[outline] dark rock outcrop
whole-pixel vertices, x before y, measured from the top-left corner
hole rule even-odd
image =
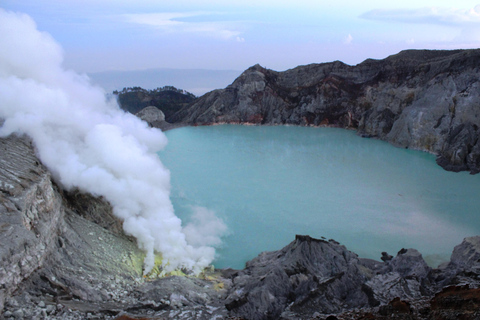
[[[233,279],[232,293],[227,298],[227,308],[235,315],[248,319],[279,319],[281,314],[288,308],[288,312],[292,312],[299,315],[309,315],[319,311],[326,313],[336,313],[344,309],[369,306],[369,292],[363,285],[372,275],[372,271],[364,267],[357,255],[349,251],[343,246],[332,240],[328,241],[314,239],[307,236],[297,236],[295,240],[280,251],[262,253],[256,258],[248,262],[245,269],[239,272]]]
[[[459,319],[472,320],[480,318],[480,289],[478,288],[473,289],[466,285],[464,286],[451,286],[444,288],[441,292],[437,293],[430,303],[431,305],[431,319]]]
[[[205,125],[217,123],[242,123],[275,125],[286,124],[309,126],[326,125],[357,129],[360,135],[382,139],[400,147],[422,150],[436,154],[440,165],[446,169],[455,171],[466,170],[476,173],[480,171],[480,144],[479,140],[480,112],[480,50],[456,50],[450,51],[408,50],[381,60],[367,60],[355,66],[350,66],[338,61],[330,63],[306,65],[282,72],[276,72],[256,65],[248,69],[225,89],[212,91],[199,98],[192,104],[183,108],[171,117],[170,122],[182,122],[193,125]]]
[[[430,294],[432,286],[428,279],[431,270],[417,251],[413,249],[401,250],[396,257],[386,263],[362,259],[333,240],[326,241],[311,238],[307,236],[297,236],[293,242],[279,251],[263,253],[256,258],[248,262],[245,269],[238,272],[233,278],[233,285],[225,304],[232,314],[247,319],[303,319],[311,317],[315,314],[327,315],[340,313],[348,310],[364,308],[372,308],[382,305],[386,305],[393,299],[398,298],[410,300],[417,300]]]
[[[477,307],[480,300],[478,292],[480,273],[479,251],[480,236],[466,238],[462,244],[456,247],[447,268],[433,269],[428,266],[416,249],[401,249],[395,257],[384,262],[362,259],[333,240],[326,241],[311,238],[307,236],[297,236],[295,240],[284,248],[278,251],[263,253],[246,264],[246,268],[232,274],[232,286],[226,299],[226,306],[231,315],[244,319],[309,319],[313,318],[326,319],[333,317],[341,319],[456,319],[463,316],[467,319],[474,319],[478,316]]]
[[[163,112],[167,121],[170,121],[170,117],[181,108],[193,102],[196,98],[194,95],[184,90],[176,88],[172,86],[167,86],[151,90],[147,90],[140,87],[126,88],[119,92],[114,90],[114,94],[117,96],[120,107],[124,110],[133,114],[137,113],[143,109],[149,106],[155,107]]]

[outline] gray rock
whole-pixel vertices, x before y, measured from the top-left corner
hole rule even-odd
[[[461,268],[471,268],[480,266],[480,236],[474,236],[465,238],[462,243],[456,246],[453,251],[450,264],[453,266]]]
[[[311,315],[315,312],[330,313],[338,312],[347,308],[353,308],[369,306],[370,292],[365,292],[362,285],[371,275],[370,270],[365,270],[357,256],[333,240],[327,241],[310,238],[309,236],[297,236],[295,240],[283,249],[278,251],[263,253],[256,258],[248,262],[246,268],[238,273],[233,279],[233,287],[228,297],[226,306],[234,315],[250,319],[276,319],[286,310],[291,311],[301,316],[306,315]]]
[[[46,309],[47,314],[50,314],[56,310],[56,306],[54,305],[48,305],[47,304]]]
[[[401,276],[405,278],[408,277],[425,278],[431,270],[431,269],[424,260],[421,254],[415,249],[403,249],[398,252],[396,257],[389,262],[387,267],[390,271],[398,273]]]
[[[5,301],[5,290],[0,290],[0,312],[4,309]]]
[[[12,314],[12,316],[16,319],[24,319],[25,314],[23,310],[21,309],[19,309],[15,311]]]
[[[381,271],[377,271],[377,275],[365,283],[372,291],[376,300],[383,304],[386,304],[396,297],[410,300],[419,299],[431,292],[431,285],[428,279],[431,269],[423,259],[422,255],[416,249],[401,249],[398,253],[396,257],[390,260],[387,260]]]
[[[66,201],[65,205],[72,211],[78,215],[112,232],[121,236],[124,236],[122,221],[114,216],[112,206],[102,197],[96,197],[77,190],[65,191],[63,193],[64,198],[65,196]],[[66,240],[59,239],[60,243]]]
[[[173,128],[178,127],[178,125],[172,124],[166,121],[164,113],[158,108],[154,106],[148,106],[136,113],[135,115],[141,119],[147,122],[151,127],[158,128],[165,131]]]
[[[149,123],[166,121],[165,120],[165,116],[163,112],[161,110],[154,106],[147,106],[147,107],[141,110],[137,113],[136,112],[136,116],[145,121]]]
[[[381,253],[382,255],[381,260],[385,262],[389,261],[393,259],[393,256],[389,255],[387,252],[383,252]]]
[[[449,170],[454,171],[460,171],[467,170],[472,166],[472,172],[480,170],[477,166],[478,158],[478,127],[470,122],[463,123],[453,128],[449,131],[443,148],[436,162]]]
[[[24,137],[11,136],[0,140],[0,164],[0,227],[0,276],[0,288],[8,295],[25,279],[41,266],[43,262],[54,247],[53,243],[56,239],[64,212],[60,194],[51,180],[50,174],[35,156],[33,148],[29,139]]]
[[[41,308],[31,297],[41,297],[42,302],[53,303],[45,299],[47,293],[58,301],[75,298],[87,301],[103,301],[107,298],[95,287],[99,284],[105,288],[115,276],[128,279],[128,283],[132,287],[137,284],[133,279],[140,278],[142,274],[143,254],[132,240],[124,235],[118,228],[119,221],[111,217],[111,207],[105,201],[86,195],[75,193],[65,196],[52,181],[50,174],[37,158],[29,139],[25,137],[12,136],[0,139],[0,203],[0,294],[1,305],[12,312],[18,311],[18,306],[22,306],[26,316],[31,313],[30,309]],[[4,297],[9,297],[6,302],[3,306]],[[118,289],[124,291],[125,287]]]

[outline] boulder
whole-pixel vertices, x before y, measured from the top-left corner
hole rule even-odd
[[[158,108],[154,106],[148,106],[135,114],[136,116],[145,121],[152,127],[160,129],[164,131],[180,126],[178,124],[176,125],[170,123],[165,120],[165,116],[163,112]]]
[[[396,257],[387,261],[381,270],[376,272],[376,275],[369,280],[366,284],[372,291],[376,300],[383,304],[387,304],[393,299],[398,297],[410,300],[419,299],[429,293],[431,285],[428,279],[431,269],[423,259],[422,255],[416,249],[403,249],[398,252]]]
[[[165,121],[165,116],[163,112],[161,110],[154,106],[148,106],[136,113],[136,116],[145,121],[149,123],[160,122]]]

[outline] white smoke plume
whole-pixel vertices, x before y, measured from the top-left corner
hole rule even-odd
[[[34,22],[29,16],[0,9],[0,115],[5,121],[0,130],[0,136],[6,136],[12,133],[25,133],[33,139],[40,159],[48,167],[56,181],[67,189],[75,188],[104,196],[113,206],[114,214],[124,221],[124,230],[135,237],[140,248],[146,251],[145,274],[153,268],[155,251],[162,254],[164,267],[167,272],[179,268],[185,268],[198,272],[212,262],[215,252],[214,248],[209,246],[194,247],[188,243],[179,218],[175,216],[169,196],[170,174],[155,154],[167,144],[166,136],[159,130],[150,128],[134,116],[120,110],[115,100],[107,100],[103,90],[90,85],[87,78],[62,68],[63,54],[61,47],[47,34],[38,31]],[[206,242],[218,244],[218,239],[226,228],[216,227],[218,233],[212,235],[215,241],[209,238]],[[194,232],[189,225],[188,231],[199,235],[206,231]]]
[[[184,231],[188,243],[198,247],[205,246],[213,246],[217,247],[221,245],[223,241],[216,235],[227,235],[228,231],[227,227],[221,218],[216,217],[214,212],[204,207],[196,206],[192,208],[193,210],[192,221],[184,227]]]

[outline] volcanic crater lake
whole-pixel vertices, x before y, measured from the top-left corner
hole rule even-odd
[[[214,263],[217,268],[243,268],[246,262],[264,251],[278,250],[294,240],[296,233],[319,238],[334,239],[362,257],[379,260],[382,250],[394,255],[402,248],[416,248],[432,266],[448,260],[454,247],[466,237],[480,234],[480,175],[447,172],[436,164],[434,156],[425,152],[396,148],[383,141],[358,137],[355,132],[341,129],[286,126],[258,126],[220,125],[200,127],[184,127],[165,132],[170,143],[158,156],[171,173],[171,198],[177,215],[186,223],[195,207],[204,207],[215,212],[228,226],[229,234],[223,238],[223,246],[217,250],[218,256]]]

